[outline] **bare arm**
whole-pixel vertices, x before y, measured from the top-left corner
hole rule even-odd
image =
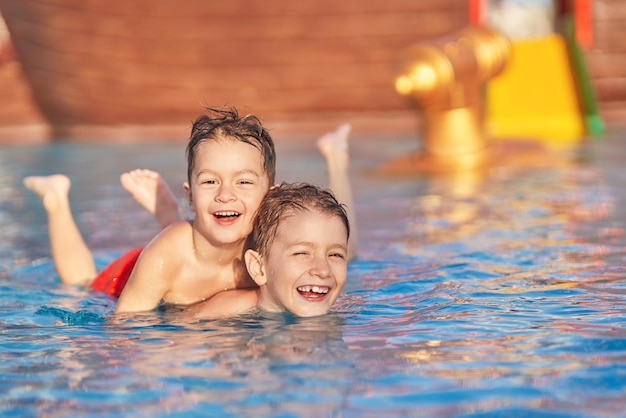
[[[190,315],[197,319],[215,319],[235,316],[249,311],[257,306],[258,300],[258,289],[232,289],[234,290],[222,291],[206,301],[197,304],[190,308]]]
[[[176,277],[177,269],[176,259],[171,256],[171,248],[161,234],[156,237],[142,252],[125,287],[120,296],[114,313],[136,312],[147,311],[155,309],[170,289],[171,278]]]

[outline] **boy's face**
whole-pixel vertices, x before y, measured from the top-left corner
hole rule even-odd
[[[340,294],[345,284],[347,275],[347,230],[339,217],[322,213],[317,210],[307,210],[288,217],[279,224],[276,237],[270,247],[267,259],[263,261],[263,274],[266,282],[261,286],[259,307],[268,311],[288,311],[300,317],[318,316],[327,313]]]
[[[191,179],[191,184],[186,187],[191,211],[195,213],[194,224],[197,230],[214,246],[222,246],[232,244],[243,244],[252,230],[253,219],[262,199],[269,189],[269,180],[264,170],[261,152],[255,146],[230,138],[222,138],[204,141],[195,148],[196,157]]]

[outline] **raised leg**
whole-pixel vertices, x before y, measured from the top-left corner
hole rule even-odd
[[[59,174],[48,176],[36,176],[26,177],[23,181],[25,186],[39,196],[48,216],[48,226],[51,251],[54,264],[60,278],[64,283],[84,285],[89,285],[97,274],[92,254],[84,240],[74,220],[69,203],[69,192],[71,184],[67,176]]]
[[[341,125],[334,131],[325,134],[318,139],[316,144],[319,150],[326,160],[329,179],[329,186],[332,191],[339,202],[345,205],[350,225],[350,237],[348,245],[348,256],[350,260],[356,256],[358,249],[358,232],[356,220],[356,213],[352,190],[349,175],[349,155],[348,138],[351,131],[351,125],[346,123]]]
[[[177,221],[184,219],[183,212],[178,204],[175,196],[158,172],[146,169],[136,169],[121,175],[120,180],[123,187],[134,197],[137,202],[154,216],[162,228],[163,228]]]

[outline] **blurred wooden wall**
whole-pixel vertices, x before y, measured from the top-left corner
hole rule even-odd
[[[417,117],[412,103],[398,96],[392,86],[399,51],[412,43],[440,36],[468,25],[467,0],[440,0],[432,2],[413,0],[314,0],[300,1],[278,0],[251,1],[169,0],[130,0],[118,3],[87,0],[0,0],[0,10],[13,37],[16,62],[5,47],[0,63],[0,138],[38,139],[51,133],[41,127],[49,121],[55,138],[78,138],[95,133],[89,127],[99,127],[101,136],[148,137],[187,135],[186,129],[204,105],[235,105],[275,124],[285,121],[297,130],[306,129],[306,121],[325,120],[328,125],[349,117],[371,121],[368,128],[381,130],[397,128],[416,129],[410,121]],[[594,44],[585,52],[602,116],[609,122],[626,121],[626,19],[626,2],[621,0],[594,0]]]
[[[600,109],[600,114],[610,123],[622,125],[626,124],[626,0],[593,0],[593,46],[586,53],[588,67]]]
[[[15,50],[39,108],[59,137],[81,136],[89,126],[165,126],[188,125],[202,110],[203,105],[232,105],[270,120],[282,119],[291,120],[332,117],[343,114],[374,115],[383,112],[409,112],[410,105],[395,93],[393,83],[397,53],[411,43],[445,34],[464,26],[467,21],[465,0],[440,0],[433,2],[406,0],[302,0],[225,1],[211,0],[131,0],[120,2],[73,0],[0,0],[0,8],[10,32]]]
[[[21,66],[17,60],[10,41],[9,33],[0,16],[0,143],[14,142],[18,143],[25,140],[30,141],[34,140],[41,141],[47,139],[48,133],[45,120],[41,114],[33,98],[31,89],[21,70]]]

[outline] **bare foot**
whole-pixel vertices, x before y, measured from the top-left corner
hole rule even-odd
[[[138,203],[152,214],[163,228],[174,222],[178,221],[182,219],[182,214],[175,196],[158,172],[146,169],[135,169],[121,175],[120,180],[122,185],[135,199]]]
[[[326,159],[329,167],[336,167],[346,169],[349,161],[348,146],[348,139],[351,129],[351,125],[347,123],[341,125],[334,131],[327,133],[319,138],[317,141],[317,145],[318,149]]]
[[[39,196],[46,211],[49,212],[53,211],[61,206],[69,206],[69,192],[71,185],[71,183],[68,177],[62,174],[53,174],[55,175],[43,176],[30,176],[23,179],[24,186]]]
[[[320,137],[317,142],[318,149],[325,158],[328,172],[329,186],[338,201],[346,206],[348,217],[351,227],[351,232],[348,244],[348,258],[351,259],[357,254],[358,246],[358,240],[356,236],[356,215],[348,171],[349,161],[348,138],[352,128],[350,124],[346,123],[341,125],[335,130]]]

